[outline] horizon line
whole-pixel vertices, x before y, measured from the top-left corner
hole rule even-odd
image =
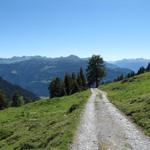
[[[57,56],[55,57],[54,55],[54,57],[42,55],[37,55],[39,54],[35,55],[37,54],[33,55],[16,55],[8,57],[2,57],[4,56],[0,57],[0,59],[11,59],[17,57],[15,58],[29,57],[41,57],[45,58],[43,57],[48,58],[54,59],[59,58],[66,58],[72,56],[74,56],[82,59],[86,59],[91,57],[92,55],[90,56],[84,57],[83,57],[73,54],[61,56]],[[102,55],[99,56],[102,56],[105,61],[110,62],[118,61],[123,60],[133,60],[134,58],[134,60],[138,59],[142,59],[149,60],[150,58],[138,57],[133,57],[135,58],[130,57],[126,58],[115,59],[109,60],[105,59]],[[98,54],[93,54],[93,55],[97,55]]]

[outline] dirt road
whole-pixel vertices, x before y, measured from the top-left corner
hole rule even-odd
[[[144,135],[142,131],[135,126],[137,125],[134,124],[113,105],[108,100],[105,93],[97,89],[92,89],[92,94],[88,101],[84,112],[81,118],[80,126],[79,126],[76,137],[73,144],[71,148],[71,150],[150,150],[150,138]]]

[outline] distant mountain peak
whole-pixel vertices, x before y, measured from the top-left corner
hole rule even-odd
[[[75,55],[70,55],[65,58],[75,59],[79,59],[81,58]]]
[[[150,59],[138,58],[132,58],[134,59],[130,58],[132,59],[124,59],[112,62],[110,62],[122,68],[128,68],[135,71],[136,73],[141,66],[147,67],[147,66],[150,61]]]

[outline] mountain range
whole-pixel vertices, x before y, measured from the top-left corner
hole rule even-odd
[[[26,103],[27,102],[33,101],[38,99],[38,97],[36,95],[29,91],[24,89],[17,85],[15,85],[7,81],[0,77],[0,90],[3,91],[4,95],[5,94],[6,99],[11,100],[14,93],[17,92],[22,95]]]
[[[26,56],[20,57],[6,58],[8,59],[1,58],[0,61],[0,76],[4,78],[6,80],[10,81],[14,84],[16,84],[34,93],[39,96],[48,96],[48,85],[51,80],[55,77],[57,76],[62,78],[66,73],[78,72],[81,66],[82,66],[85,71],[88,62],[88,58],[80,58],[76,56],[72,55],[71,55],[67,57],[51,58],[44,57],[38,56]],[[121,68],[116,65],[109,63],[105,62],[107,70],[107,74],[103,81],[110,81],[117,77],[118,75],[125,74],[131,72],[131,69]]]
[[[108,62],[111,63],[118,66],[118,67],[131,69],[132,70],[136,72],[138,71],[138,70],[141,66],[145,67],[149,64],[147,63],[150,63],[150,59],[136,58],[138,59],[126,59],[115,61]]]

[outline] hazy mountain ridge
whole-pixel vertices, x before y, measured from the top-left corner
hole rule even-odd
[[[48,89],[47,89],[49,81],[53,78],[57,76],[61,77],[62,78],[65,74],[66,73],[78,72],[81,66],[85,69],[87,65],[88,59],[89,58],[80,58],[76,56],[72,55],[71,55],[67,57],[51,58],[38,56],[20,57],[14,57],[9,59],[5,59],[5,65],[1,59],[0,60],[0,76],[13,83],[19,85],[28,90],[31,91],[40,96],[48,96]],[[104,81],[107,81],[112,80],[121,74],[126,74],[132,71],[128,69],[124,69],[120,68],[113,64],[106,63],[107,71],[107,75],[104,79]]]
[[[25,101],[32,101],[38,99],[38,97],[34,94],[24,89],[17,85],[15,85],[7,81],[0,77],[0,91],[1,89],[4,93],[7,99],[10,99],[8,100],[12,99],[13,94],[17,91],[18,92],[23,96]]]
[[[115,61],[110,61],[110,63],[111,63],[118,66],[122,68],[128,68],[135,71],[139,71],[137,70],[142,66],[146,67],[148,64],[149,62],[150,64],[150,59],[138,58],[136,59],[126,59]]]

